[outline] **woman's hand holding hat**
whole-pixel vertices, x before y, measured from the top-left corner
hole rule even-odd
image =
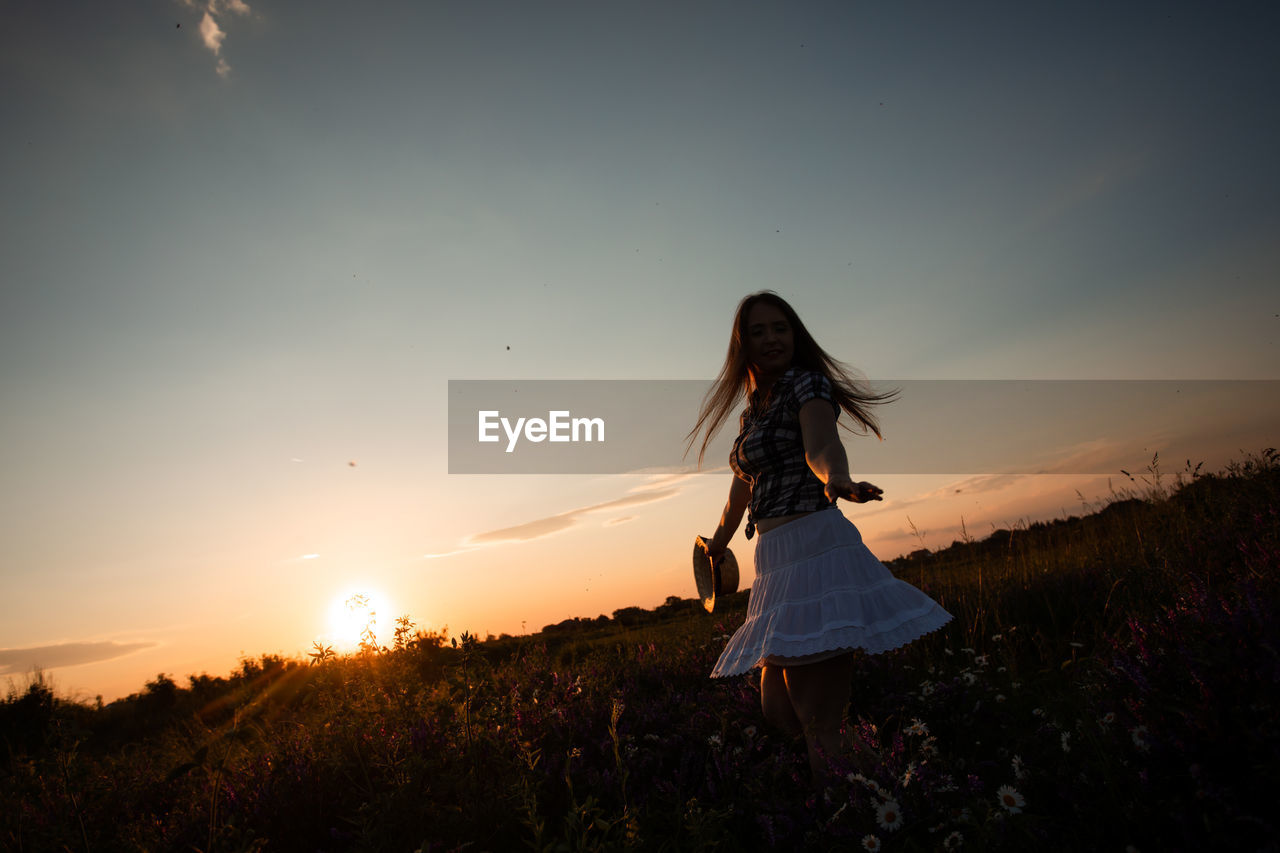
[[[738,586],[738,568],[733,554],[726,547],[714,545],[714,541],[697,535],[693,552],[693,568],[696,586],[704,607],[709,613],[714,610],[716,596],[735,593]]]
[[[721,559],[728,547],[723,545],[717,546],[712,540],[705,537],[699,536],[698,539],[713,565]]]

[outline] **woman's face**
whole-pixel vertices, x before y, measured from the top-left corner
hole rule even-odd
[[[785,315],[779,308],[764,302],[757,302],[748,312],[746,322],[746,348],[748,359],[759,373],[768,377],[776,377],[790,367],[794,353],[793,330]]]

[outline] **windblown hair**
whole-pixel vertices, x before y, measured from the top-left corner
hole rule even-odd
[[[855,377],[852,369],[828,354],[814,340],[792,307],[773,291],[765,290],[745,296],[737,307],[726,359],[713,385],[704,396],[696,425],[687,436],[686,455],[701,432],[703,436],[698,458],[700,468],[708,446],[741,399],[748,399],[757,390],[760,378],[748,358],[746,324],[751,308],[762,302],[775,307],[783,313],[792,329],[794,352],[791,366],[820,373],[831,383],[836,402],[858,426],[845,428],[864,434],[871,432],[882,439],[878,423],[868,407],[892,401],[899,391],[876,393]]]

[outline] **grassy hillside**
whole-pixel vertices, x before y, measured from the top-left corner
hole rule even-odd
[[[608,619],[569,620],[533,636],[490,640],[401,631],[392,648],[304,662],[265,656],[224,677],[192,676],[184,686],[162,675],[133,696],[99,709],[64,701],[38,677],[0,703],[0,846],[17,850],[555,850],[846,849],[1113,849],[1276,848],[1278,835],[1271,792],[1280,786],[1280,622],[1280,458],[1271,450],[1210,476],[1189,476],[1168,489],[1153,475],[1084,517],[1022,527],[892,562],[894,573],[926,590],[957,617],[947,628],[894,653],[858,657],[849,728],[860,750],[840,758],[843,781],[814,793],[801,745],[783,740],[762,721],[752,677],[713,682],[707,676],[725,640],[744,617],[746,592],[709,617],[691,601],[671,600],[653,612],[629,608]]]

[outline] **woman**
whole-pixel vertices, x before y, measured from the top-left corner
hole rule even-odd
[[[772,291],[749,294],[738,306],[726,361],[705,400],[689,441],[704,433],[699,459],[741,395],[748,398],[730,460],[734,476],[719,527],[703,544],[713,562],[720,559],[746,511],[748,539],[758,531],[753,584],[746,621],[731,638],[713,670],[712,677],[739,675],[761,665],[761,703],[765,718],[791,735],[803,734],[815,780],[825,777],[828,757],[837,753],[845,709],[849,701],[855,649],[876,653],[896,648],[944,625],[952,616],[920,591],[895,577],[866,548],[856,527],[835,507],[838,497],[857,503],[881,499],[882,490],[868,482],[853,482],[836,424],[842,410],[865,431],[881,434],[868,406],[886,402],[895,395],[862,392],[844,368],[817,345],[792,308]]]

